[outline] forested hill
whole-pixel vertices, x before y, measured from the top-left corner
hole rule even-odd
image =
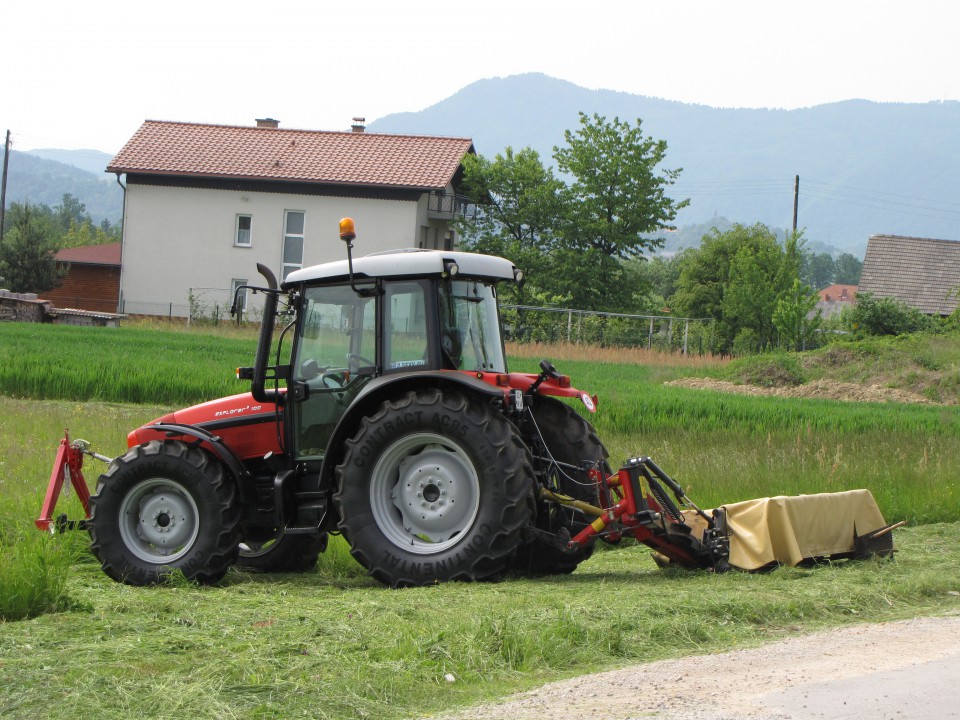
[[[533,147],[551,165],[554,146],[564,145],[564,130],[577,130],[579,111],[632,121],[641,118],[645,134],[668,141],[667,168],[684,168],[673,196],[690,198],[691,205],[678,216],[678,225],[708,224],[717,217],[748,224],[762,222],[773,228],[789,228],[792,221],[794,176],[800,175],[799,225],[810,243],[825,243],[862,257],[869,234],[892,234],[960,240],[960,102],[897,104],[854,100],[795,110],[749,109],[719,109],[606,90],[588,90],[538,73],[477,81],[424,111],[389,115],[369,124],[369,131],[472,136],[478,153],[491,158],[506,147]]]
[[[43,150],[24,152],[12,150],[9,160],[6,200],[8,208],[11,203],[28,201],[33,204],[45,204],[53,208],[60,204],[65,194],[69,194],[85,205],[86,211],[97,225],[105,218],[113,224],[118,224],[122,214],[123,194],[114,176],[105,174],[104,170],[112,156],[103,154],[104,159],[98,172],[94,173],[74,165],[86,163],[93,170],[101,159],[90,155],[97,151],[85,151],[81,154],[70,151]],[[41,154],[57,157],[58,152],[65,162],[42,158]]]

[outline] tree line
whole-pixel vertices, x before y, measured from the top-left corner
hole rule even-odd
[[[84,203],[66,192],[60,204],[52,207],[45,204],[11,203],[5,214],[3,235],[0,239],[0,287],[15,292],[42,293],[57,287],[68,269],[56,262],[56,254],[60,249],[117,242],[121,241],[122,227],[105,219],[97,225],[87,212]]]
[[[620,313],[659,314],[714,319],[713,352],[757,351],[776,345],[805,346],[819,329],[816,291],[833,283],[857,284],[862,263],[848,253],[835,258],[827,253],[807,253],[802,231],[779,238],[766,225],[735,225],[723,233],[715,228],[704,236],[700,245],[670,257],[649,255],[664,246],[664,233],[672,231],[676,213],[690,201],[669,197],[669,190],[683,170],[659,167],[666,156],[667,142],[644,136],[640,119],[633,124],[581,112],[579,129],[564,132],[565,147],[554,147],[555,174],[532,148],[508,149],[492,158],[467,156],[462,187],[477,209],[458,222],[464,249],[511,258],[526,274],[524,285],[504,289],[500,298],[507,303]]]

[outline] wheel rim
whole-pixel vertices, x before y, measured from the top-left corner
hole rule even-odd
[[[259,540],[249,539],[245,539],[240,543],[239,547],[240,557],[254,558],[269,554],[276,546],[285,535],[285,528],[281,528],[276,530],[274,534]]]
[[[138,484],[124,499],[120,508],[120,535],[127,548],[139,559],[156,564],[167,564],[180,558],[190,551],[199,533],[199,512],[193,497],[181,484],[166,478],[154,478]]]
[[[480,502],[480,488],[476,469],[463,449],[442,436],[429,433],[419,433],[400,439],[386,450],[373,469],[370,486],[370,498],[373,517],[379,528],[392,543],[405,550],[419,554],[433,554],[458,544],[476,519]]]

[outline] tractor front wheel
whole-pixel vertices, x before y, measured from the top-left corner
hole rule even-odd
[[[409,393],[396,401],[387,401],[372,415],[363,420],[356,435],[348,442],[343,462],[337,469],[339,489],[334,498],[341,518],[340,528],[351,543],[351,554],[377,579],[394,587],[423,585],[450,580],[478,580],[501,572],[522,539],[523,531],[530,519],[529,491],[534,481],[531,457],[510,422],[488,403],[460,394],[432,389]]]
[[[206,452],[177,441],[153,441],[132,448],[113,462],[107,472],[99,477],[96,493],[90,499],[91,516],[88,525],[92,541],[92,550],[109,577],[131,585],[155,584],[174,571],[180,570],[188,579],[207,584],[217,582],[236,560],[240,541],[239,532],[240,511],[234,484],[224,474],[222,466]]]

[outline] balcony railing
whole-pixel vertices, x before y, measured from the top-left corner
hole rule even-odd
[[[451,220],[457,218],[474,218],[476,211],[476,205],[468,198],[464,196],[446,193],[431,193],[428,197],[428,216],[432,219],[444,219]]]

